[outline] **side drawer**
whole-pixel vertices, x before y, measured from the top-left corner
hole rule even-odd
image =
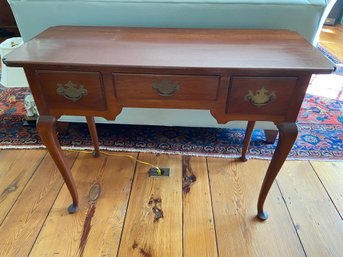
[[[242,77],[236,76],[231,78],[227,106],[227,113],[247,114],[266,115],[286,115],[291,102],[297,81],[297,77]]]
[[[206,76],[184,75],[161,75],[139,74],[113,74],[116,98],[126,100],[126,99],[145,100],[177,100],[200,101],[214,101],[217,99],[220,76]]]
[[[38,70],[37,74],[41,89],[46,103],[49,109],[60,109],[67,110],[65,109],[82,110],[90,110],[101,111],[106,110],[106,101],[104,96],[102,82],[100,73],[96,72],[80,72],[58,71],[52,71]]]

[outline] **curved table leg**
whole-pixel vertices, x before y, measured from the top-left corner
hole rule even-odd
[[[246,154],[247,153],[251,138],[254,127],[256,122],[254,121],[248,121],[248,122],[245,135],[244,141],[244,145],[242,151],[241,159],[243,162],[247,161]]]
[[[257,206],[258,212],[257,217],[262,220],[266,220],[268,218],[268,214],[263,210],[263,206],[268,193],[270,189],[272,184],[281,168],[291,149],[292,148],[297,137],[298,131],[297,127],[295,123],[282,123],[277,125],[279,132],[279,141],[276,148],[264,179],[261,189],[259,197]]]
[[[76,212],[78,205],[78,196],[74,180],[70,171],[67,167],[65,163],[59,142],[56,135],[56,121],[55,117],[51,116],[43,116],[38,116],[37,123],[37,128],[40,136],[44,144],[46,145],[47,149],[58,168],[64,180],[71,195],[73,203],[68,208],[68,212],[72,213]]]
[[[95,117],[87,116],[86,117],[86,118],[88,126],[91,136],[92,142],[93,142],[94,150],[92,155],[94,156],[92,157],[98,157],[100,154],[99,148],[99,144],[97,132],[95,123],[94,118]]]

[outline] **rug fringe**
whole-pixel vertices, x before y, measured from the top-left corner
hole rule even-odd
[[[41,149],[45,149],[47,148],[43,145],[18,145],[20,146],[16,145],[0,145],[0,150],[13,149],[24,150]]]

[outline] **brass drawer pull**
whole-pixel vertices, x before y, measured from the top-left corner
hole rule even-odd
[[[87,95],[88,93],[87,89],[84,88],[84,84],[79,86],[71,81],[69,81],[69,82],[63,85],[64,84],[57,84],[57,88],[56,90],[57,94],[64,96],[65,98],[74,102],[75,102],[81,99],[82,97]]]
[[[180,88],[180,86],[178,82],[174,82],[167,80],[163,80],[161,81],[153,81],[152,86],[153,89],[161,96],[167,97],[170,96],[174,95]]]
[[[257,107],[265,106],[266,105],[276,100],[277,98],[276,94],[274,91],[270,93],[269,94],[269,90],[268,90],[263,87],[261,89],[257,90],[256,89],[256,93],[253,93],[250,89],[245,97],[245,100],[249,102],[253,105]]]

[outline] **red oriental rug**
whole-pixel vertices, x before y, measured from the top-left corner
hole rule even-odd
[[[183,127],[143,126],[97,124],[101,148],[116,151],[127,151],[164,153],[206,156],[213,156],[230,158],[239,157],[244,137],[244,129],[189,128]],[[298,119],[299,136],[289,156],[290,159],[343,160],[343,120],[342,111],[343,105],[342,101],[307,94],[303,103]],[[23,102],[24,98],[28,91],[24,89],[5,89],[0,86],[0,149],[13,148],[43,148],[35,127],[23,127],[24,114],[25,112]],[[62,146],[75,149],[91,149],[92,144],[86,124],[74,123],[70,126],[68,135],[58,136]],[[270,159],[277,144],[269,145],[264,143],[264,134],[262,130],[255,130],[253,136],[249,150],[248,155],[253,158]]]

